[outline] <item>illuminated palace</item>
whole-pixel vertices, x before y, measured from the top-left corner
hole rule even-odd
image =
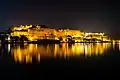
[[[9,34],[14,37],[15,36],[21,37],[19,36],[23,35],[28,38],[29,41],[33,41],[45,39],[52,40],[61,40],[61,42],[68,42],[68,37],[76,42],[81,42],[85,39],[91,39],[89,38],[94,39],[94,38],[97,39],[104,41],[105,41],[109,40],[107,36],[104,35],[104,33],[86,33],[79,30],[69,29],[58,29],[46,27],[45,25],[35,25],[37,26],[31,25],[24,25],[19,26],[14,26],[11,28],[10,29],[12,32]]]

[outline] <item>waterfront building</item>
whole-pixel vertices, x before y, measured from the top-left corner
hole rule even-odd
[[[6,42],[10,41],[10,36],[8,32],[0,32],[0,42]]]
[[[56,30],[55,29],[42,26],[36,26],[36,28],[34,28],[28,29],[29,36],[27,37],[31,40],[35,40],[44,39],[58,39],[56,38],[57,34],[56,36]]]
[[[110,41],[109,37],[104,34],[106,33],[96,32],[88,32],[90,33],[85,33],[84,38],[87,39],[95,39],[103,41]]]
[[[84,32],[80,31],[81,30],[69,29],[61,29],[57,30],[57,33],[58,37],[61,37],[63,41],[63,42],[67,42],[69,37],[72,37],[70,38],[75,40],[73,41],[78,41],[77,38],[79,38],[79,40],[82,40],[83,35],[84,37]]]
[[[11,31],[11,36],[19,36],[24,35],[25,36],[31,41],[42,39],[51,39],[58,40],[61,36],[64,42],[65,40],[66,42],[67,36],[76,37],[81,37],[85,34],[79,30],[65,29],[57,29],[59,30],[52,28],[50,28],[44,25],[37,26],[39,25],[36,26],[30,25],[21,26],[23,25],[16,27],[12,27],[11,29],[12,33]]]
[[[67,42],[71,41],[78,42],[83,42],[85,38],[86,39],[90,39],[89,40],[93,39],[101,41],[109,41],[109,37],[104,34],[105,33],[97,32],[99,33],[92,32],[86,33],[80,30],[74,29],[57,29],[48,27],[45,25],[24,25],[24,26],[22,25],[20,26],[14,26],[10,28],[11,31],[10,35],[13,37],[18,36],[16,37],[21,37],[19,36],[23,35],[28,38],[29,41],[34,41],[46,39],[49,40],[60,40],[62,42]]]
[[[13,27],[11,29],[12,33],[11,31],[11,36],[19,36],[24,35],[25,36],[31,41],[42,39],[58,39],[56,38],[57,34],[56,36],[56,30],[52,28],[49,28],[44,25],[39,25],[41,26],[35,25],[37,26],[31,25],[27,25],[23,26]]]

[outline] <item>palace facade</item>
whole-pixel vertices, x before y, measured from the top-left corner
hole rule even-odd
[[[30,41],[33,41],[41,39],[53,39],[57,40],[61,37],[62,37],[64,42],[67,36],[74,37],[83,37],[84,36],[84,32],[82,32],[79,30],[64,29],[56,29],[47,27],[43,25],[41,26],[36,25],[38,26],[29,25],[21,26],[23,25],[20,26],[12,27],[11,30],[12,31],[10,35],[13,36],[19,36],[23,35],[27,37]]]
[[[23,35],[29,39],[27,40],[34,41],[44,39],[53,40],[57,40],[62,39],[62,42],[67,42],[68,40],[68,38],[70,38],[76,42],[80,42],[84,40],[85,39],[96,39],[104,41],[110,40],[109,39],[107,35],[106,37],[104,33],[93,33],[89,32],[91,33],[86,33],[76,29],[77,30],[73,29],[57,29],[48,27],[44,25],[22,25],[20,26],[12,26],[14,27],[10,28],[11,32],[10,35],[13,36],[18,36],[18,37],[22,35]]]

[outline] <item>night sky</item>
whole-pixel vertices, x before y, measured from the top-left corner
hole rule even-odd
[[[81,2],[75,2],[75,0],[71,1],[69,0],[65,1],[67,0],[32,0],[0,0],[0,30],[4,30],[8,28],[8,27],[12,25],[29,24],[43,24],[47,25],[51,27],[60,28],[74,28],[82,30],[88,32],[92,31],[93,32],[104,32],[111,35],[113,37],[120,37],[120,31],[119,33],[120,25],[120,8],[119,3],[114,1],[115,2],[105,0],[101,1],[102,0],[83,0],[85,1],[78,0]]]

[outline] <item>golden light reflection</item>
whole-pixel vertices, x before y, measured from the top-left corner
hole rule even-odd
[[[40,63],[40,59],[43,58],[64,58],[66,59],[73,56],[94,56],[103,55],[104,53],[111,45],[110,43],[80,43],[70,44],[66,43],[63,43],[59,44],[48,44],[44,45],[34,44],[28,44],[23,46],[17,45],[19,46],[12,46],[11,48],[11,52],[13,57],[15,61],[15,62],[24,63],[32,63],[34,59],[39,63]]]
[[[115,44],[118,46],[119,52],[120,50],[120,42]],[[115,46],[114,44],[114,48],[115,50]]]

